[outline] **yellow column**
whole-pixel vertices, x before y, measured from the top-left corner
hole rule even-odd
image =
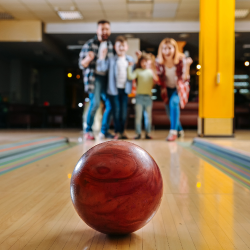
[[[199,136],[233,136],[234,101],[234,67],[235,35],[234,31],[235,15],[235,0],[200,0],[200,24],[199,61],[201,66],[199,84],[199,109],[198,132]]]

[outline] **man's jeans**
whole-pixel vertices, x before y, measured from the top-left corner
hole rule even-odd
[[[141,133],[142,117],[143,112],[144,114],[144,123],[146,132],[148,135],[151,131],[152,115],[152,100],[150,95],[144,95],[138,94],[136,97],[136,103],[135,107],[136,115],[135,120],[136,134],[140,135]]]
[[[106,135],[108,131],[109,127],[111,111],[111,104],[106,92],[107,86],[107,78],[106,76],[96,75],[95,78],[95,88],[93,93],[89,93],[90,105],[88,112],[87,119],[87,125],[86,132],[92,132],[92,127],[94,120],[95,114],[100,105],[101,97],[104,102],[105,106],[105,111],[103,115],[102,122],[101,132]]]
[[[118,87],[118,95],[112,96],[113,95],[109,95],[109,96],[111,103],[113,116],[115,128],[115,133],[119,133],[123,134],[123,133],[125,129],[125,125],[127,117],[128,96],[125,92],[125,89],[119,89]]]
[[[167,115],[169,116],[170,122],[170,129],[172,130],[181,131],[183,130],[182,126],[180,122],[180,109],[179,105],[180,101],[176,88],[167,88],[168,97],[169,101],[169,105],[165,105]]]

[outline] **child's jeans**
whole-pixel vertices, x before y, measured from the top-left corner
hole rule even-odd
[[[127,117],[128,96],[125,92],[125,89],[119,89],[118,87],[118,95],[114,95],[116,96],[109,95],[109,97],[111,104],[113,117],[114,121],[115,129],[115,133],[119,133],[123,134],[123,133],[125,129],[125,125]]]
[[[136,102],[135,109],[136,113],[135,122],[136,134],[141,134],[142,116],[143,112],[144,114],[144,122],[146,133],[149,134],[151,130],[152,116],[152,100],[150,95],[144,95],[138,94],[136,97]]]

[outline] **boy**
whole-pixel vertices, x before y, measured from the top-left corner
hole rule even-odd
[[[114,47],[116,52],[116,56],[106,59],[107,49],[103,51],[100,57],[97,61],[97,70],[103,72],[109,71],[108,80],[107,93],[111,103],[112,111],[114,120],[115,130],[115,139],[129,139],[124,133],[126,120],[127,116],[128,94],[130,94],[132,90],[132,81],[128,80],[127,75],[127,69],[129,64],[134,63],[133,57],[126,55],[128,47],[127,39],[123,36],[118,36],[115,41]]]

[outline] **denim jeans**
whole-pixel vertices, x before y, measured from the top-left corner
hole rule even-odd
[[[118,87],[118,95],[112,96],[114,95],[110,95],[108,96],[110,100],[111,104],[113,117],[114,121],[115,129],[115,133],[123,133],[125,129],[125,125],[127,117],[128,96],[125,92],[125,89],[119,89]]]
[[[169,116],[170,120],[170,129],[172,130],[181,131],[183,130],[182,126],[180,122],[180,105],[179,107],[180,100],[176,88],[167,88],[168,97],[169,101],[169,105],[165,105],[167,115]]]
[[[87,119],[87,125],[86,132],[92,132],[92,127],[94,120],[95,114],[100,105],[101,97],[104,102],[105,106],[105,111],[103,115],[102,121],[101,132],[106,135],[108,131],[110,122],[111,108],[111,104],[106,92],[107,86],[107,78],[106,76],[96,75],[95,80],[95,86],[94,91],[93,93],[89,93],[90,105],[88,112]]]
[[[152,100],[150,95],[142,95],[138,94],[137,96],[136,94],[136,102],[135,109],[136,113],[135,120],[136,134],[141,134],[141,129],[142,117],[143,112],[144,114],[144,121],[146,133],[149,134],[151,130],[152,116]]]

